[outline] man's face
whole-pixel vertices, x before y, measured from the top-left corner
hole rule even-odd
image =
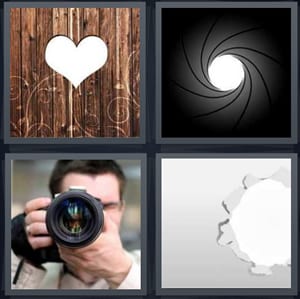
[[[124,209],[124,205],[121,205],[120,193],[118,180],[116,176],[110,173],[97,175],[91,175],[75,173],[68,173],[63,179],[61,185],[61,192],[68,191],[70,186],[82,186],[86,188],[86,192],[97,198],[101,199],[102,203],[103,203],[105,212],[109,215],[113,222],[120,228],[120,225]]]

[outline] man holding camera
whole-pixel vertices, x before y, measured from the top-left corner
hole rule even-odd
[[[122,197],[125,184],[125,177],[122,170],[116,162],[111,160],[91,160],[87,161],[77,160],[62,160],[57,162],[50,178],[49,186],[52,196],[56,194],[66,192],[73,186],[84,186],[85,192],[97,200],[101,199],[103,210],[103,223],[101,233],[89,244],[80,248],[74,247],[67,247],[55,242],[48,232],[46,222],[46,210],[52,202],[50,198],[41,197],[28,201],[23,215],[19,215],[12,220],[12,248],[14,252],[12,258],[12,288],[24,288],[37,289],[41,288],[64,289],[72,289],[76,288],[87,289],[139,289],[141,277],[139,252],[128,252],[123,248],[119,233],[120,224],[125,207],[125,203]],[[61,261],[61,263],[43,263],[50,261]]]

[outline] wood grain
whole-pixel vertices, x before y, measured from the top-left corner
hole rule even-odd
[[[101,82],[99,78],[102,72],[98,71],[85,80],[84,85],[85,90],[84,97],[84,106],[85,104],[84,117],[85,129],[87,133],[91,136],[96,136],[101,135],[100,126],[100,88],[99,83]],[[99,11],[95,9],[91,8],[84,9],[84,19],[83,24],[84,36],[92,35],[99,36]]]
[[[36,15],[37,17],[37,45],[42,45],[39,47],[37,47],[37,52],[36,56],[37,62],[37,77],[38,87],[36,92],[37,100],[37,117],[39,125],[37,129],[37,137],[44,137],[49,135],[53,135],[53,86],[52,88],[53,74],[52,69],[46,64],[44,62],[44,54],[46,46],[49,41],[53,35],[52,20],[52,12],[45,8],[39,8]]]
[[[53,125],[53,137],[68,137],[68,131],[69,123],[67,117],[67,102],[69,93],[68,92],[69,84],[68,80],[64,79],[63,76],[53,71]],[[68,36],[68,8],[53,8],[53,36],[60,35],[64,35]]]
[[[21,12],[19,8],[18,8],[10,12],[10,21],[15,25],[10,31],[10,38],[11,42],[10,53],[10,57],[15,56],[14,63],[10,64],[10,74],[12,74],[10,82],[10,97],[11,103],[14,108],[10,110],[10,120],[17,120],[17,122],[10,121],[11,127],[11,137],[18,137],[22,136],[22,124],[21,126],[22,119],[22,115],[24,112],[24,107],[22,107],[22,87],[23,83],[21,69],[21,22]]]
[[[10,103],[11,137],[69,137],[74,138],[91,137],[138,137],[140,133],[140,31],[140,19],[139,8],[12,8],[10,12],[10,67],[11,89]],[[77,45],[85,36],[94,35],[100,37],[108,46],[108,58],[106,64],[99,70],[84,80],[78,88],[74,88],[68,80],[51,69],[47,64],[44,57],[45,49],[49,40],[57,35],[64,35],[70,37]]]
[[[132,9],[132,20],[131,24],[132,40],[131,38],[132,44],[132,52],[130,53],[131,65],[131,86],[130,90],[132,105],[132,115],[131,119],[132,135],[135,136],[140,136],[140,90],[139,86],[140,82],[140,10],[136,9]]]

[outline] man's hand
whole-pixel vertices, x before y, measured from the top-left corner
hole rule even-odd
[[[25,220],[25,229],[28,241],[32,248],[35,249],[47,247],[53,244],[53,240],[51,237],[47,236],[48,234],[45,221],[46,217],[46,211],[41,209],[48,207],[51,202],[51,198],[42,197],[40,198],[33,199],[27,202],[24,210],[26,215]]]
[[[103,230],[99,237],[90,245],[79,249],[67,248],[59,246],[59,252],[62,259],[66,262],[68,269],[83,281],[87,283],[91,283],[103,277],[108,283],[111,288],[115,288],[119,286],[126,277],[130,270],[132,263],[131,259],[126,253],[122,246],[117,225],[113,222],[108,214],[104,212],[104,225]]]

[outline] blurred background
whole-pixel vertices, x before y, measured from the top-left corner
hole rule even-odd
[[[12,160],[11,197],[12,202],[11,209],[11,216],[12,218],[18,214],[23,213],[26,202],[33,198],[42,197],[51,197],[48,188],[48,181],[53,168],[57,160]],[[126,206],[122,224],[121,227],[121,237],[125,248],[129,250],[140,249],[141,213],[141,160],[115,160],[122,168],[127,179],[127,183],[125,189],[124,198],[126,202]]]

